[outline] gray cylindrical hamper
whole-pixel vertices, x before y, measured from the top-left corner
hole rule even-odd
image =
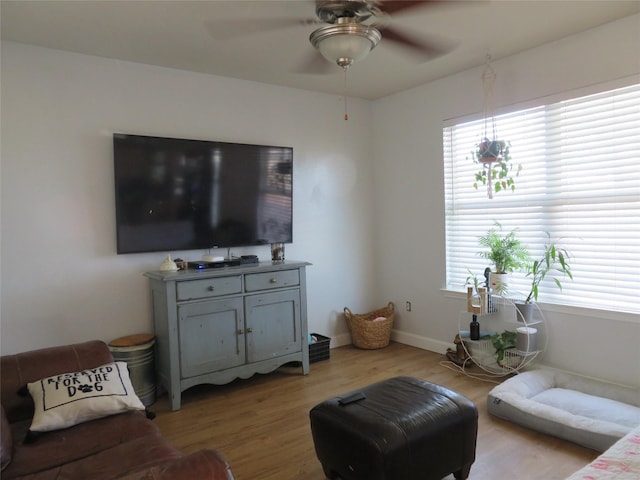
[[[535,352],[537,349],[537,329],[529,327],[520,327],[516,329],[517,336],[516,345],[516,349],[528,353]]]
[[[156,398],[155,366],[154,361],[154,348],[155,340],[153,335],[149,334],[138,334],[116,339],[109,343],[109,348],[115,361],[122,361],[127,363],[131,382],[137,395],[143,404],[148,407],[155,402]]]

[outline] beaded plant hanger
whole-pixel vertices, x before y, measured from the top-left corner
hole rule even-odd
[[[483,122],[482,139],[476,148],[476,160],[481,166],[481,170],[476,173],[474,187],[477,189],[480,182],[487,187],[487,197],[492,200],[494,194],[504,190],[515,191],[515,182],[512,175],[512,166],[510,154],[510,143],[503,140],[498,140],[493,97],[493,87],[496,77],[495,71],[491,65],[491,56],[487,53],[485,61],[485,67],[482,73],[482,78],[484,94],[483,103]],[[519,164],[515,176],[519,174],[521,168]]]
[[[491,55],[487,54],[485,58],[485,67],[481,75],[483,87],[483,118],[484,116],[483,126],[482,141],[479,147],[481,155],[480,161],[487,172],[487,195],[489,199],[493,199],[493,179],[491,173],[491,164],[497,160],[498,152],[494,153],[491,149],[491,141],[497,139],[497,129],[495,121],[495,111],[493,95],[493,88],[496,77],[495,71],[491,64]]]
[[[495,120],[495,111],[493,95],[493,88],[496,77],[495,71],[491,64],[491,55],[487,54],[485,58],[485,67],[481,75],[483,86],[484,99],[483,104],[484,125],[483,126],[483,139],[497,139],[497,130]]]

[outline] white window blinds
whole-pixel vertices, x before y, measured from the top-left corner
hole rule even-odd
[[[476,254],[481,250],[476,239],[499,221],[506,232],[517,227],[519,237],[528,247],[534,258],[541,254],[547,239],[546,232],[572,255],[570,263],[574,280],[560,278],[563,288],[561,292],[549,276],[540,287],[539,301],[626,312],[640,312],[640,84],[615,90],[495,117],[499,140],[510,140],[513,163],[522,165],[522,170],[515,180],[516,190],[499,192],[491,200],[487,198],[486,188],[481,185],[475,191],[473,184],[478,165],[473,162],[473,153],[482,133],[482,120],[445,127],[443,133],[445,172],[446,245],[447,289],[462,290],[470,269],[481,277],[488,263]],[[529,284],[523,272],[515,272],[509,284],[520,292],[527,293]]]

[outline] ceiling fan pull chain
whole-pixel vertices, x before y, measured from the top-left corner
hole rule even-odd
[[[344,109],[345,107],[344,114],[344,120],[348,122],[348,115],[347,94],[347,74],[348,66],[347,68],[343,68],[344,74]]]

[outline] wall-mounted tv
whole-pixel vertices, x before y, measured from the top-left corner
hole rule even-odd
[[[115,133],[113,137],[117,241],[118,254],[161,251],[166,252],[185,250],[262,245],[279,242],[292,243],[292,192],[293,148],[287,147],[256,145],[145,136]]]

